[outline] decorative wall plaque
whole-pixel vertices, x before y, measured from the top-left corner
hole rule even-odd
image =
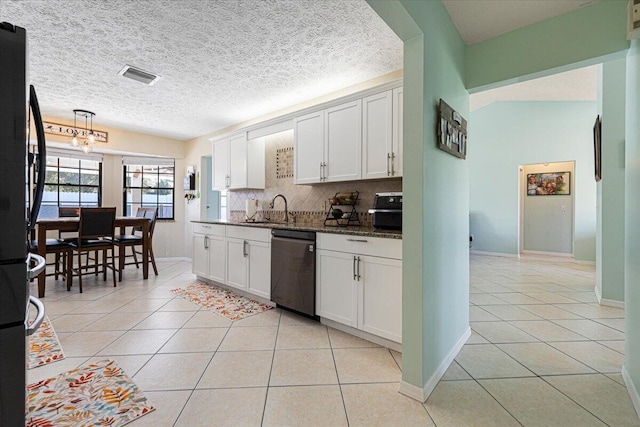
[[[44,121],[43,123],[45,131],[45,133],[70,137],[74,137],[74,132],[77,132],[77,136],[85,139],[88,135],[87,129],[83,128],[77,127],[54,123]],[[94,128],[93,133],[95,137],[95,141],[97,142],[108,143],[108,132],[96,130]]]

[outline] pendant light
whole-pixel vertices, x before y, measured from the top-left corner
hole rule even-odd
[[[90,153],[93,149],[92,145],[95,141],[95,135],[93,131],[93,118],[96,114],[88,110],[78,109],[74,109],[74,127],[73,136],[71,140],[71,145],[76,147],[81,145],[83,153]],[[77,126],[78,116],[85,119],[84,131],[78,132]]]

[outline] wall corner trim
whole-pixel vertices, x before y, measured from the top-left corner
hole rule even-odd
[[[623,378],[635,410],[640,418],[640,396],[625,366],[623,365],[621,372]]]
[[[471,335],[471,329],[468,327],[455,345],[431,377],[422,388],[413,385],[403,381],[401,383],[398,391],[402,394],[424,403],[433,391],[457,355]]]
[[[599,305],[611,307],[624,309],[625,308],[624,301],[620,301],[602,298],[600,290],[596,285],[594,289],[595,294]]]

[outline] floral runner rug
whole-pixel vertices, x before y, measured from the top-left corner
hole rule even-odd
[[[182,297],[207,309],[212,310],[217,314],[224,316],[233,321],[238,320],[269,310],[273,307],[239,295],[231,291],[201,282],[198,282],[186,287],[186,289],[178,288],[172,290],[172,292]]]
[[[65,427],[88,426],[113,427],[125,425],[154,410],[153,406],[133,382],[113,360],[106,359],[96,363],[85,365],[57,376],[28,386],[28,405],[26,419],[26,427]]]
[[[28,369],[36,368],[65,358],[60,343],[48,317],[45,318],[41,325],[34,334],[28,337],[29,341],[28,352],[29,350],[27,365]]]

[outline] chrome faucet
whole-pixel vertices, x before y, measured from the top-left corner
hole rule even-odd
[[[274,207],[275,200],[279,197],[281,197],[284,202],[284,222],[288,223],[288,205],[287,200],[284,195],[280,194],[277,194],[272,200],[269,206],[272,210]]]

